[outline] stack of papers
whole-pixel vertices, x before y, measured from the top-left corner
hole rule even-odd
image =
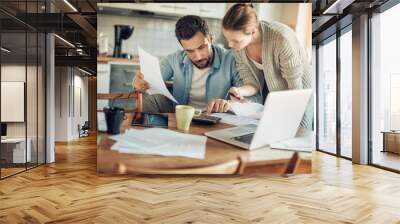
[[[127,153],[146,154],[166,156],[180,156],[200,159],[204,159],[207,137],[203,136],[180,133],[175,131],[161,128],[150,128],[146,129],[128,129],[125,133],[109,137],[117,142],[110,148],[121,153]]]
[[[222,119],[221,122],[228,124],[239,126],[240,125],[254,124],[258,124],[259,120],[255,119],[255,118],[243,116],[239,116],[227,113],[213,113],[212,116],[219,117]]]
[[[231,113],[213,113],[212,116],[219,117],[222,119],[221,122],[228,124],[239,126],[240,125],[254,124],[258,124],[263,112],[264,108],[262,104],[250,102],[245,103],[237,102],[233,102],[231,105]]]
[[[275,143],[271,144],[270,147],[276,149],[281,149],[297,151],[310,152],[312,152],[315,148],[315,143],[314,139],[312,135],[306,135],[308,136],[304,136],[296,137],[282,141]]]
[[[231,108],[232,112],[239,116],[248,117],[259,119],[261,118],[264,107],[262,104],[250,102],[244,103],[239,102],[235,102],[231,104]]]

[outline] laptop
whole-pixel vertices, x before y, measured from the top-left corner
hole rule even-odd
[[[270,92],[267,96],[261,118],[258,125],[254,124],[243,125],[235,127],[207,132],[204,134],[211,138],[218,140],[249,150],[255,149],[268,146],[273,143],[292,138],[296,135],[299,126],[312,94],[312,89],[303,89],[299,90],[291,90]]]

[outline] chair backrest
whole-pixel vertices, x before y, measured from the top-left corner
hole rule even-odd
[[[89,129],[90,128],[90,124],[89,121],[85,121],[85,122],[82,127],[82,129]]]
[[[165,168],[167,169],[149,168],[136,168],[132,169],[124,163],[117,163],[116,168],[117,173],[122,174],[165,174],[176,175],[199,174],[237,174],[241,172],[242,168],[241,168],[243,164],[241,158],[236,159],[232,160],[226,162],[209,166],[199,167],[194,167],[175,169],[171,169]]]
[[[125,93],[121,93],[123,92],[117,93],[98,93],[97,96],[97,100],[108,100],[125,99],[127,100],[132,99],[136,99],[136,107],[137,108],[133,109],[124,108],[126,113],[138,112],[142,112],[142,94],[141,92],[133,91],[135,92]],[[103,110],[99,110],[97,111],[101,111]]]
[[[158,174],[177,175],[200,174],[249,174],[253,173],[268,174],[278,174],[285,176],[292,175],[298,173],[304,173],[302,172],[297,172],[301,170],[300,163],[300,159],[299,155],[296,151],[290,159],[278,161],[269,160],[253,162],[247,162],[246,159],[239,157],[236,159],[227,161],[227,162],[202,167],[176,168],[171,169],[167,168],[160,169],[158,168],[140,168],[133,165],[131,167],[130,162],[121,162],[117,163],[115,169],[117,174]]]

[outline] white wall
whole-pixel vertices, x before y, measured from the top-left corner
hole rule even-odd
[[[260,20],[269,21],[277,21],[285,24],[289,26],[293,29],[295,29],[296,28],[298,12],[299,6],[301,4],[295,3],[288,4],[276,3],[269,3],[267,4],[259,4],[258,16]]]
[[[68,141],[68,120],[69,114],[68,110],[69,105],[68,102],[69,98],[68,94],[69,92],[68,87],[69,89],[69,84],[68,67],[56,67],[55,70],[55,141]]]
[[[72,138],[78,138],[78,130],[77,128],[78,124],[83,125],[85,121],[88,121],[88,79],[87,77],[83,77],[79,75],[76,75],[76,71],[75,69],[74,84],[74,90],[72,98],[74,99],[74,103],[75,105],[73,109],[74,110],[72,114],[73,119],[71,121],[71,128],[72,126],[71,134]],[[78,110],[81,109],[81,112]],[[81,102],[78,101],[80,100]]]
[[[11,81],[26,82],[25,77],[26,73],[26,69],[25,65],[21,65],[15,64],[14,65],[10,64],[11,65],[2,65],[1,70],[1,81]],[[10,137],[25,137],[25,122],[7,122],[7,136]],[[29,75],[34,68],[31,66],[27,67],[28,73]],[[32,98],[34,95],[36,98],[36,94],[31,93],[27,93],[28,97]],[[31,114],[27,114],[28,118],[28,121],[32,120]],[[7,108],[1,108],[1,110],[7,110]],[[32,100],[27,99],[27,102],[31,102]],[[35,119],[36,121],[36,116]]]
[[[299,40],[307,51],[309,58],[311,58],[312,38],[312,3],[265,3],[263,4],[258,4],[258,16],[260,20],[269,21],[276,21],[287,25],[292,28],[295,32]]]
[[[1,80],[4,81],[20,81],[25,82],[25,75],[26,73],[25,68],[26,70],[25,65],[2,65],[1,68]],[[9,122],[11,123],[7,123],[7,136],[10,137],[25,137],[25,123],[23,122]],[[1,108],[1,110],[7,110],[7,108]]]
[[[88,78],[81,76],[84,74],[75,68],[67,67],[56,67],[56,75],[55,108],[55,124],[56,128],[55,137],[55,141],[70,141],[79,138],[78,133],[78,124],[83,125],[88,119]],[[82,112],[80,113],[78,105],[81,105]],[[81,101],[79,104],[79,98]]]

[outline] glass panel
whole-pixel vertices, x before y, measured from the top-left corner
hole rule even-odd
[[[312,47],[312,78],[313,98],[314,102],[316,102],[317,96],[316,90],[317,82],[317,73],[316,69],[317,61],[316,47],[314,44]],[[314,144],[314,148],[316,148],[316,128],[317,116],[314,116],[313,119],[313,134],[314,134],[313,138]],[[314,103],[313,114],[316,115],[317,113],[317,105],[318,104]]]
[[[340,36],[340,59],[341,67],[340,100],[340,108],[341,112],[340,116],[341,124],[341,155],[351,158],[352,156],[352,32],[350,31]]]
[[[37,76],[38,84],[38,163],[41,164],[45,163],[45,107],[45,62],[46,58],[45,45],[45,34],[39,34],[38,57],[39,61],[38,66],[38,78]]]
[[[45,57],[45,35],[39,33],[32,27],[22,21],[29,21],[35,24],[31,19],[38,19],[35,13],[43,13],[45,9],[45,1],[5,0],[1,0],[1,7],[11,14],[0,12],[0,37],[2,50],[0,63],[1,67],[2,106],[0,107],[2,114],[2,143],[0,149],[0,168],[1,178],[22,171],[45,161],[45,146],[44,142],[45,126],[45,106],[44,102],[45,96],[45,77],[44,73]]]
[[[6,47],[8,51],[1,50],[2,57],[1,65],[1,121],[7,133],[3,133],[4,137],[1,141],[1,153],[3,164],[2,177],[8,176],[16,173],[25,170],[25,163],[27,158],[30,159],[30,151],[26,152],[26,130],[25,115],[24,111],[25,105],[26,73],[26,37],[25,33],[2,33],[1,38],[2,48]]]
[[[390,87],[390,130],[400,130],[400,98],[399,100],[400,94],[400,73],[398,74],[391,74]]]
[[[399,59],[400,45],[397,43],[400,38],[400,34],[397,30],[392,28],[398,26],[397,24],[400,19],[400,3],[392,8],[380,14],[375,15],[372,19],[372,53],[372,78],[371,83],[372,87],[372,110],[371,114],[372,122],[372,163],[393,169],[400,170],[400,92],[400,66]]]
[[[319,78],[319,130],[318,137],[319,145],[319,149],[327,152],[336,153],[336,41],[334,40],[322,45],[318,48]]]
[[[30,147],[31,154],[28,154],[31,158],[28,159],[28,168],[32,167],[37,165],[37,156],[38,158],[37,149],[37,120],[37,89],[37,77],[38,69],[37,71],[38,55],[37,57],[38,52],[37,45],[38,38],[37,33],[33,32],[27,34],[28,42],[28,52],[27,75],[27,93],[26,97],[27,105],[27,135],[28,151]]]
[[[26,120],[25,116],[26,100],[26,82],[27,68],[26,64],[27,60],[27,43],[26,26],[4,13],[0,13],[1,27],[1,46],[4,50],[1,50],[1,104],[0,108],[1,112],[1,121],[6,131],[1,142],[1,155],[3,163],[2,178],[26,170],[26,161],[30,160],[29,150],[29,145],[26,141]],[[20,16],[20,12],[24,11],[26,7],[26,3],[22,2],[18,2],[18,4],[10,6],[16,17]]]
[[[26,85],[27,91],[26,98],[27,108],[26,106],[27,114],[27,143],[28,145],[27,150],[32,152],[30,154],[30,159],[28,159],[27,167],[29,168],[37,166],[38,162],[38,140],[37,136],[38,132],[38,106],[37,108],[38,100],[38,40],[38,33],[32,30],[28,30],[27,37],[27,51],[28,55],[27,68],[27,80]],[[31,21],[39,19],[36,15],[39,10],[38,2],[35,1],[31,2],[27,2],[27,6],[26,11],[29,15],[28,20],[29,20],[36,25],[37,21]]]

